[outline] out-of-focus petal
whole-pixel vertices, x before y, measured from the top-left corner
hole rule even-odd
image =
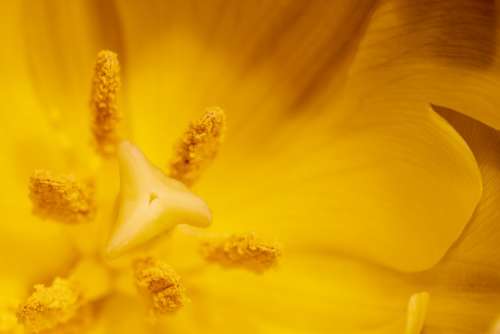
[[[89,332],[93,334],[137,334],[158,333],[162,332],[158,327],[154,325],[151,319],[148,319],[148,315],[147,311],[138,298],[134,297],[117,294],[106,300],[100,305],[96,314],[98,318],[93,321],[92,327]]]
[[[7,14],[0,24],[0,36],[3,46],[3,50],[0,56],[0,71],[2,75],[0,82],[0,99],[2,106],[0,113],[0,121],[2,128],[0,147],[0,172],[3,190],[0,195],[0,210],[2,214],[2,221],[0,225],[0,275],[4,277],[15,276],[18,281],[28,285],[48,279],[55,273],[61,272],[72,259],[73,253],[68,241],[64,237],[60,226],[44,222],[34,217],[31,212],[31,204],[28,197],[28,182],[30,174],[37,168],[59,169],[65,165],[65,159],[61,154],[61,139],[50,125],[47,115],[40,111],[40,105],[32,86],[31,74],[25,62],[26,50],[18,29],[22,26],[19,3],[8,3],[4,9]]]
[[[408,101],[432,103],[452,108],[490,125],[495,128],[500,128],[500,113],[498,109],[500,98],[498,93],[500,64],[497,54],[498,34],[498,14],[495,1],[459,0],[444,1],[434,0],[415,1],[407,0],[388,0],[381,1],[368,26],[359,48],[351,70],[351,89],[358,90],[360,98],[368,96],[383,96],[387,99],[404,99]]]
[[[293,113],[306,110],[297,107],[317,97],[324,87],[322,83],[335,77],[339,83],[345,73],[345,56],[356,42],[362,27],[374,6],[372,0],[327,2],[321,1],[216,1],[171,1],[117,2],[123,27],[123,35],[127,58],[124,67],[129,71],[124,83],[127,93],[126,107],[134,139],[155,162],[166,161],[172,146],[189,122],[201,115],[207,106],[218,105],[226,111],[230,124],[227,142],[236,142],[242,132],[256,129],[261,136],[269,136],[274,132],[278,122],[286,121]]]
[[[10,15],[16,20],[16,29],[9,38],[19,40],[18,47],[4,50],[10,57],[19,59],[19,66],[13,66],[11,59],[5,63],[12,67],[13,71],[28,71],[29,77],[27,83],[38,102],[37,108],[45,113],[55,126],[62,128],[71,141],[85,145],[90,144],[90,89],[93,69],[97,52],[102,49],[109,49],[121,53],[120,26],[112,1],[84,0],[70,1],[52,0],[36,1],[22,0],[15,3],[16,7]]]
[[[500,137],[497,131],[468,117],[439,107],[440,112],[444,115],[463,137],[470,147],[478,163],[483,181],[484,189],[482,198],[469,224],[461,237],[445,259],[471,264],[475,266],[482,266],[486,269],[491,270],[500,269],[500,255],[497,250],[497,246],[500,242],[500,234],[498,230],[498,222],[500,218],[500,213],[498,209],[500,205]]]
[[[188,291],[192,304],[173,317],[165,321],[166,331],[171,332],[196,333],[288,333],[292,334],[315,333],[337,333],[360,334],[379,333],[392,334],[403,332],[408,298],[413,292],[409,286],[399,279],[397,274],[377,267],[329,255],[288,253],[279,267],[262,275],[236,270],[226,270],[211,268],[202,274],[185,279]],[[393,331],[381,331],[389,327],[395,327]]]
[[[446,121],[432,111],[429,105],[401,102],[388,104],[385,100],[373,100],[347,107],[345,120],[329,124],[329,115],[315,120],[300,121],[276,134],[275,139],[255,149],[250,155],[222,158],[199,184],[200,192],[214,211],[214,228],[221,231],[244,230],[255,230],[275,237],[294,246],[321,249],[335,249],[372,260],[405,271],[425,270],[435,264],[457,238],[472,215],[481,195],[481,178],[474,158],[465,142]]]
[[[454,127],[469,145],[477,161],[483,180],[483,195],[472,218],[460,237],[439,264],[429,271],[412,276],[412,280],[425,287],[432,295],[426,324],[425,333],[486,333],[489,327],[499,315],[500,305],[500,298],[498,290],[500,283],[498,247],[500,236],[498,232],[498,216],[500,168],[500,161],[498,154],[500,147],[500,138],[497,131],[479,122],[459,113],[439,107],[435,107]]]

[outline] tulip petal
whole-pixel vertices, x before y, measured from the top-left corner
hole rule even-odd
[[[236,332],[241,333],[287,333],[291,334],[318,333],[366,333],[403,333],[407,301],[412,291],[395,273],[373,266],[361,264],[355,261],[313,253],[289,253],[277,269],[260,275],[238,270],[225,270],[213,268],[200,275],[185,279],[188,291],[192,304],[165,322],[165,329],[169,332],[195,333],[199,332],[210,333]],[[395,330],[390,332],[380,330],[389,326],[393,327],[396,322]]]
[[[0,34],[4,50],[0,56],[0,70],[2,77],[0,84],[0,99],[2,103],[0,118],[2,137],[0,144],[0,172],[3,189],[0,193],[0,210],[2,214],[2,220],[0,224],[0,275],[3,279],[7,277],[15,277],[18,282],[26,287],[50,278],[55,274],[64,271],[73,259],[74,254],[69,242],[65,237],[60,226],[44,222],[33,216],[28,195],[28,187],[29,177],[35,168],[57,168],[64,165],[64,159],[61,155],[61,139],[50,125],[46,114],[42,112],[31,83],[31,74],[24,61],[24,57],[19,56],[19,50],[24,50],[23,40],[19,38],[19,23],[18,3],[9,3],[5,9],[8,14],[1,22]]]
[[[498,230],[498,222],[500,218],[500,213],[498,209],[500,205],[500,158],[498,153],[500,149],[500,137],[497,131],[468,117],[444,108],[439,108],[440,113],[455,127],[467,142],[476,158],[483,179],[484,189],[481,200],[469,224],[455,246],[450,251],[445,260],[467,263],[477,266],[483,266],[489,270],[500,269],[500,256],[497,250],[497,246],[500,242],[500,234]]]
[[[38,102],[37,107],[56,122],[58,126],[63,128],[69,140],[84,145],[91,143],[90,118],[90,100],[92,72],[98,51],[108,49],[121,53],[120,26],[116,16],[116,11],[111,1],[86,0],[68,1],[52,0],[33,3],[28,1],[18,1],[13,15],[18,26],[11,37],[20,40],[20,47],[7,51],[22,62],[23,70],[29,70],[29,83]]]
[[[358,49],[350,74],[353,88],[359,90],[361,95],[381,95],[389,99],[393,98],[432,103],[451,108],[483,122],[497,129],[500,128],[500,113],[498,109],[500,98],[498,93],[500,66],[496,48],[498,41],[498,30],[499,26],[497,9],[494,1],[458,0],[447,1],[431,0],[418,1],[391,0],[382,2],[373,15]]]
[[[302,246],[340,250],[406,271],[424,270],[436,263],[459,235],[472,214],[481,192],[480,177],[473,157],[463,141],[447,123],[430,111],[427,102],[405,97],[384,100],[384,95],[366,94],[354,79],[350,80],[344,93],[332,92],[325,102],[292,103],[302,91],[299,85],[280,85],[278,80],[290,81],[290,76],[276,76],[276,64],[264,63],[247,68],[242,67],[242,59],[252,54],[250,45],[235,56],[230,42],[263,8],[257,6],[242,20],[231,20],[235,8],[222,6],[227,17],[216,22],[206,11],[194,24],[190,7],[175,9],[153,1],[149,6],[117,4],[123,18],[129,70],[128,109],[134,140],[157,165],[167,165],[169,151],[186,126],[208,105],[221,104],[228,114],[227,146],[212,169],[213,173],[202,180],[198,188],[213,208],[218,230],[255,230],[278,235],[287,241]],[[359,31],[365,15],[345,29],[336,29],[337,33]],[[213,36],[201,33],[199,26],[206,28],[209,23],[215,24]],[[308,75],[307,67],[297,66],[303,75]],[[341,23],[349,21],[348,15],[338,17]],[[284,33],[283,40],[299,40]],[[334,72],[341,76],[343,62]],[[324,36],[320,34],[317,43],[321,45]],[[332,98],[347,102],[334,104]],[[327,20],[329,11],[318,20]],[[362,6],[369,14],[372,7]],[[330,84],[322,88],[340,87]],[[318,14],[322,7],[313,7]]]
[[[405,271],[425,270],[436,264],[460,234],[470,218],[481,196],[481,179],[475,159],[464,141],[449,124],[427,106],[402,101],[390,103],[373,99],[350,107],[346,104],[336,107],[345,110],[346,120],[332,124],[330,108],[325,117],[284,127],[276,137],[245,156],[235,154],[222,159],[199,185],[200,192],[212,209],[214,216],[213,227],[219,231],[256,231],[281,239],[285,243],[298,247],[341,251]]]
[[[123,28],[126,59],[123,67],[127,72],[124,82],[127,98],[124,102],[134,141],[157,163],[167,162],[171,148],[190,122],[199,117],[208,106],[219,105],[227,113],[230,124],[228,136],[239,136],[243,126],[249,128],[256,125],[261,132],[273,130],[276,121],[287,117],[301,105],[317,97],[333,76],[340,83],[345,74],[344,62],[375,2],[371,0],[353,1],[345,0],[332,2],[316,1],[279,2],[253,1],[153,1],[139,2],[117,2]]]
[[[472,218],[460,237],[439,264],[430,271],[415,275],[411,279],[418,284],[425,286],[431,293],[430,311],[426,322],[425,333],[487,333],[490,326],[498,316],[498,311],[500,307],[500,296],[497,288],[500,284],[498,247],[500,236],[498,232],[500,175],[500,159],[498,155],[500,148],[500,138],[497,131],[480,122],[448,109],[440,107],[435,107],[443,117],[447,119],[466,141],[471,149],[477,161],[482,176],[484,188],[482,197]]]

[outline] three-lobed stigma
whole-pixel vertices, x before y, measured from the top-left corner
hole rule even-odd
[[[169,178],[157,168],[151,164],[138,148],[129,142],[123,141],[118,148],[118,157],[120,172],[120,192],[118,199],[116,225],[108,244],[106,252],[108,256],[115,257],[141,246],[159,235],[171,231],[177,224],[187,224],[199,227],[206,227],[210,225],[212,217],[210,210],[204,201],[193,193],[183,184],[176,180]]]
[[[91,185],[78,181],[73,176],[67,176],[55,175],[47,171],[39,170],[34,172],[30,179],[29,195],[33,205],[33,210],[35,214],[43,218],[47,218],[64,223],[79,223],[88,221],[93,218],[95,211],[95,205],[93,195],[93,190]]]

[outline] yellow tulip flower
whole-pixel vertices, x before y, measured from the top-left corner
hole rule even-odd
[[[360,0],[304,1],[152,0],[140,1],[58,0],[30,1],[5,1],[0,26],[1,173],[2,177],[0,237],[0,333],[189,333],[500,334],[500,229],[497,222],[500,215],[500,110],[500,63],[497,57],[498,13],[493,0]]]

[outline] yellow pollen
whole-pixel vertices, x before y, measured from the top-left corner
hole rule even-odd
[[[148,300],[152,307],[153,312],[159,314],[166,314],[176,311],[184,305],[188,299],[185,293],[185,289],[181,282],[180,276],[167,264],[151,257],[147,257],[136,260],[134,264],[135,281],[139,290]]]
[[[242,267],[260,273],[270,268],[276,264],[281,255],[281,251],[278,245],[264,241],[259,238],[252,232],[247,234],[235,235],[220,239],[205,240],[201,246],[201,252],[203,257],[208,261],[218,263],[225,267]]]
[[[73,177],[63,176],[57,176],[45,171],[35,171],[30,179],[29,191],[29,195],[34,207],[34,213],[43,218],[49,218],[64,223],[78,223],[90,220],[93,216],[95,209],[93,198],[92,186],[76,181]]]
[[[34,293],[28,298],[26,302],[19,307],[17,313],[17,317],[20,323],[24,324],[25,328],[30,332],[38,332],[52,329],[68,322],[75,316],[80,305],[80,297],[74,286],[69,281],[60,278],[56,278],[51,286],[47,287],[43,285],[36,285]]]
[[[117,100],[117,94],[120,87],[120,68],[117,56],[114,52],[105,50],[98,53],[94,71],[94,75],[92,83],[91,102],[91,106],[93,114],[93,133],[97,150],[102,156],[109,156],[114,154],[120,138],[118,131],[118,126],[121,119],[121,115],[118,109]]]
[[[197,121],[192,123],[184,134],[176,149],[175,155],[170,164],[170,177],[178,180],[190,187],[200,176],[203,171],[217,155],[221,143],[222,143],[225,130],[225,114],[220,108],[211,108],[206,112],[202,118]]]

